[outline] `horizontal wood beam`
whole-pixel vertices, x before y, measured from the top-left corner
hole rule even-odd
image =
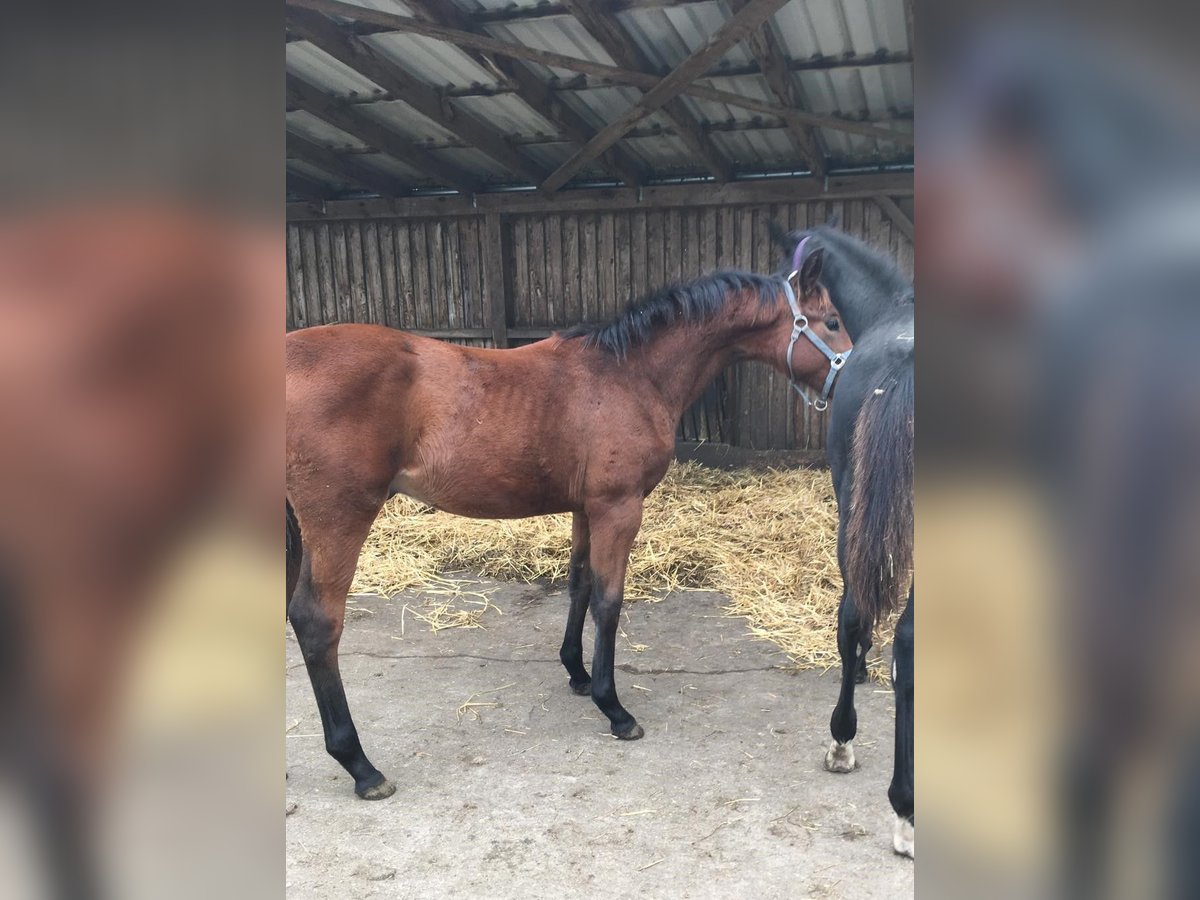
[[[750,0],[747,4],[730,18],[701,48],[689,55],[624,114],[600,130],[593,139],[543,181],[541,188],[549,193],[558,190],[594,159],[618,140],[637,123],[657,110],[676,97],[709,66],[761,25],[789,0]]]
[[[289,73],[286,77],[287,102],[352,135],[375,149],[435,178],[442,184],[466,193],[474,193],[480,186],[478,180],[440,159],[410,140],[366,117],[360,111]]]
[[[285,138],[286,153],[290,157],[300,160],[366,189],[387,196],[401,196],[410,192],[410,186],[401,181],[363,165],[352,156],[340,153],[314,141],[292,132],[287,132]]]
[[[911,172],[893,173],[840,175],[831,173],[827,178],[756,179],[719,185],[709,183],[655,186],[638,189],[622,188],[576,190],[545,196],[532,191],[477,194],[474,199],[458,196],[413,197],[395,199],[329,201],[323,215],[315,214],[303,204],[288,204],[288,220],[382,218],[431,218],[447,216],[482,216],[490,212],[525,214],[579,211],[586,212],[631,209],[686,208],[763,203],[782,203],[838,199],[869,199],[881,194],[892,196],[912,196],[913,176]]]
[[[408,17],[400,16],[334,0],[286,0],[287,5],[317,10],[331,14],[375,23],[397,32],[420,34],[457,45],[540,63],[549,67],[566,69],[607,78],[614,82],[652,89],[663,80],[658,76],[629,70],[525,46]],[[687,95],[796,121],[801,124],[833,129],[893,142],[902,146],[914,146],[913,134],[836,116],[815,114],[783,107],[730,92],[690,83],[681,92]]]
[[[345,32],[326,16],[306,9],[292,8],[287,11],[288,26],[328,55],[343,63],[381,87],[393,99],[402,101],[529,182],[536,183],[545,175],[544,171],[512,146],[503,135],[465,111],[452,105],[434,88],[418,80],[400,66],[361,39]]]

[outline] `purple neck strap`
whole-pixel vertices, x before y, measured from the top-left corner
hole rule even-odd
[[[807,236],[799,242],[794,252],[792,269],[797,272],[801,269],[804,259],[804,253],[805,247],[811,236]]]

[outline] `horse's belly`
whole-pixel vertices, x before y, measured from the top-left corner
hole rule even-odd
[[[391,489],[437,509],[461,516],[492,519],[518,518],[570,511],[570,500],[544,484],[531,481],[515,483],[501,476],[489,477],[481,473],[431,473],[402,469],[391,482]]]

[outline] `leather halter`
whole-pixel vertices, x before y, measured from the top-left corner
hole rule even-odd
[[[785,356],[788,368],[790,384],[806,403],[818,411],[825,411],[828,407],[828,400],[834,388],[837,377],[853,349],[840,353],[835,353],[809,326],[807,317],[802,313],[790,280],[798,274],[803,262],[803,249],[809,238],[805,237],[797,247],[793,259],[794,270],[784,280],[784,287],[786,296],[793,315],[793,327]],[[792,357],[794,347],[802,334],[829,360],[830,368],[819,398],[813,401],[798,383],[793,370]]]

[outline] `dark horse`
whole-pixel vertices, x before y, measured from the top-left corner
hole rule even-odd
[[[891,261],[854,238],[828,226],[776,236],[792,255],[792,266],[799,268],[815,253],[824,253],[822,279],[854,343],[854,353],[843,369],[831,404],[827,450],[839,511],[838,558],[845,586],[838,613],[838,646],[843,667],[840,695],[831,719],[832,743],[824,760],[827,770],[844,773],[855,769],[853,745],[857,724],[853,693],[858,675],[863,671],[875,623],[907,596],[907,603],[896,627],[892,671],[896,703],[894,774],[888,795],[897,817],[893,843],[896,853],[914,856],[913,757],[913,594],[912,579],[913,523],[914,307],[912,286]]]
[[[288,545],[288,611],[313,684],[329,753],[351,773],[359,797],[379,800],[395,789],[364,755],[347,703],[336,660],[346,599],[362,543],[387,496],[399,492],[455,514],[479,518],[513,518],[573,512],[569,584],[570,608],[560,655],[574,693],[591,696],[619,739],[640,739],[644,730],[619,702],[614,682],[614,647],[628,556],[641,523],[644,498],[658,485],[673,458],[675,429],[681,414],[720,372],[739,359],[761,360],[821,391],[851,344],[819,279],[822,254],[813,252],[789,279],[726,271],[663,289],[604,326],[580,326],[527,346],[506,350],[468,348],[367,324],[326,326],[292,332],[286,342]],[[589,604],[596,629],[592,674],[583,666],[582,633]]]

